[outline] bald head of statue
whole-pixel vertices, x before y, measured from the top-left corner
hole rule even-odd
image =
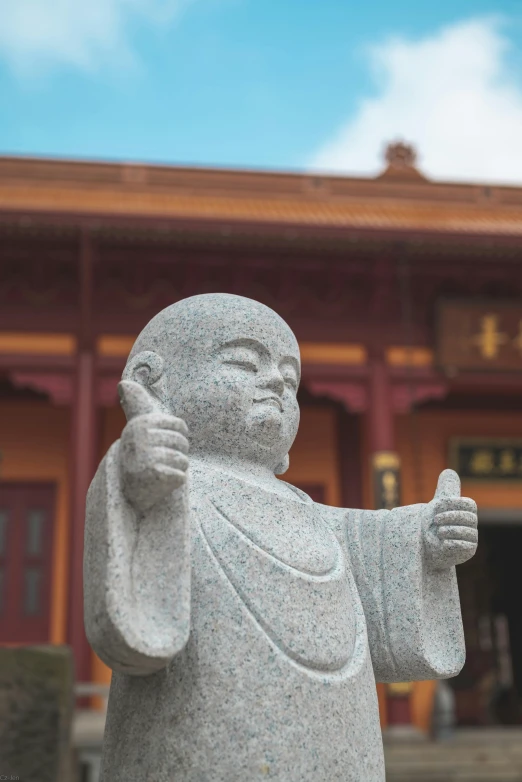
[[[151,320],[138,337],[130,353],[122,379],[136,381],[143,385],[161,410],[183,419],[189,428],[192,453],[203,458],[207,455],[236,458],[265,466],[278,473],[283,472],[288,462],[287,454],[296,436],[299,422],[299,409],[296,397],[300,376],[300,359],[297,341],[289,326],[273,310],[254,300],[229,294],[204,294],[182,300],[166,308]]]

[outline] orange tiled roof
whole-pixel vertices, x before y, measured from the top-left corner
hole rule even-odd
[[[260,224],[302,225],[332,228],[419,231],[515,236],[522,235],[522,188],[437,183],[426,180],[415,171],[398,174],[391,171],[375,179],[299,174],[167,167],[132,164],[97,163],[20,158],[0,158],[0,213],[50,213],[191,220],[226,221]]]

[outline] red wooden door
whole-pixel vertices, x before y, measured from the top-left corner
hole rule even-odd
[[[49,631],[52,543],[54,525],[55,488],[54,484],[32,483],[0,483],[0,643],[44,643],[49,641]]]

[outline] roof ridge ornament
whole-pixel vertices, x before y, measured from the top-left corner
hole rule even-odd
[[[402,178],[411,178],[425,180],[425,176],[417,169],[417,152],[414,146],[401,140],[388,143],[385,150],[385,160],[387,164],[386,168],[377,178],[389,177]]]

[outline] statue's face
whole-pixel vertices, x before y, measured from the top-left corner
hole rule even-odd
[[[273,312],[258,305],[250,311],[243,309],[227,313],[227,317],[198,321],[188,350],[172,369],[169,384],[170,407],[175,414],[185,419],[191,433],[191,447],[194,453],[218,453],[237,456],[275,469],[288,453],[298,429],[299,411],[296,395],[300,377],[300,363],[298,346],[292,331]]]

